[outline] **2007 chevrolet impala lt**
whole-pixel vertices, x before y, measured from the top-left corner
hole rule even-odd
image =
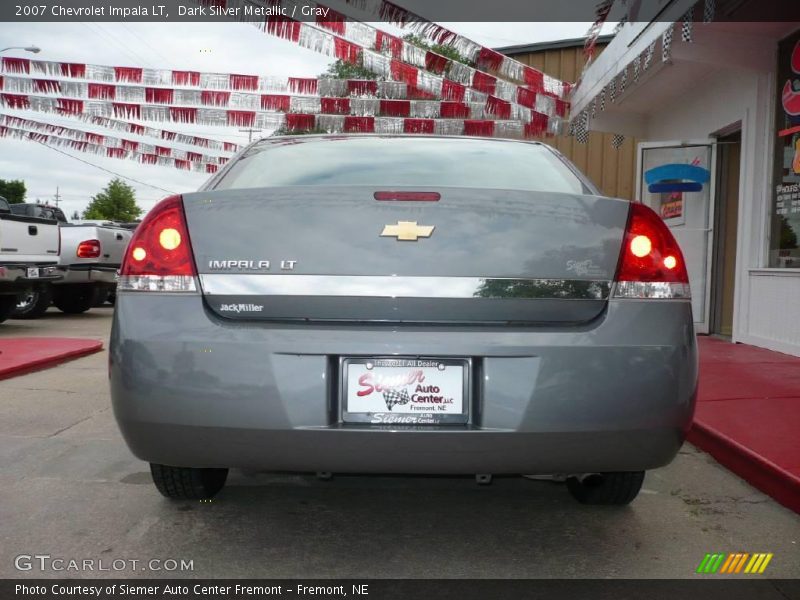
[[[269,138],[248,146],[198,192],[166,198],[149,212],[129,245],[121,270],[110,348],[111,393],[117,421],[133,454],[149,463],[158,491],[172,498],[206,498],[222,489],[229,468],[316,472],[475,474],[538,474],[565,477],[571,494],[584,503],[626,504],[638,494],[646,470],[665,465],[676,455],[692,418],[697,384],[697,355],[686,267],[679,247],[659,216],[644,205],[605,197],[557,152],[540,143],[468,138],[354,135]]]

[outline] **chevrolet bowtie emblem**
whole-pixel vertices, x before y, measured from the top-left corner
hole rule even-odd
[[[382,237],[396,237],[398,241],[417,241],[419,237],[429,238],[436,227],[432,226],[422,226],[417,224],[417,222],[399,221],[396,225],[386,225],[381,234]]]

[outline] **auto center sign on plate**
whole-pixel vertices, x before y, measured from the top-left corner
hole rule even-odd
[[[352,358],[343,360],[343,396],[345,400],[343,414],[345,421],[397,424],[418,424],[463,423],[467,420],[468,395],[467,390],[469,361],[461,359],[427,359],[398,357],[394,358]]]

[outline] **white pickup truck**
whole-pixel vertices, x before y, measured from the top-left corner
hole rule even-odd
[[[64,274],[58,270],[58,258],[60,242],[60,229],[56,220],[42,217],[14,214],[5,198],[0,197],[0,322],[6,320],[12,313],[19,302],[26,296],[51,287],[52,283],[61,279]]]
[[[63,278],[46,285],[31,289],[18,304],[12,316],[16,318],[29,319],[41,317],[51,303],[65,313],[78,314],[100,304],[114,294],[116,287],[116,274],[133,232],[110,222],[97,221],[69,223],[61,210],[56,207],[33,204],[12,205],[12,210],[18,214],[35,215],[55,218],[60,226],[61,244],[57,267]]]

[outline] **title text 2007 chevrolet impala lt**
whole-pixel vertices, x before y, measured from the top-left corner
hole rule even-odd
[[[221,490],[229,468],[316,472],[561,475],[576,498],[585,503],[626,504],[638,494],[646,470],[665,465],[676,455],[692,417],[697,384],[697,356],[686,267],[678,245],[658,215],[644,205],[605,197],[557,152],[540,143],[466,138],[356,135],[270,138],[248,146],[198,192],[167,198],[150,211],[131,241],[121,270],[110,348],[111,392],[117,422],[133,454],[149,463],[157,489],[171,498],[206,498]]]

